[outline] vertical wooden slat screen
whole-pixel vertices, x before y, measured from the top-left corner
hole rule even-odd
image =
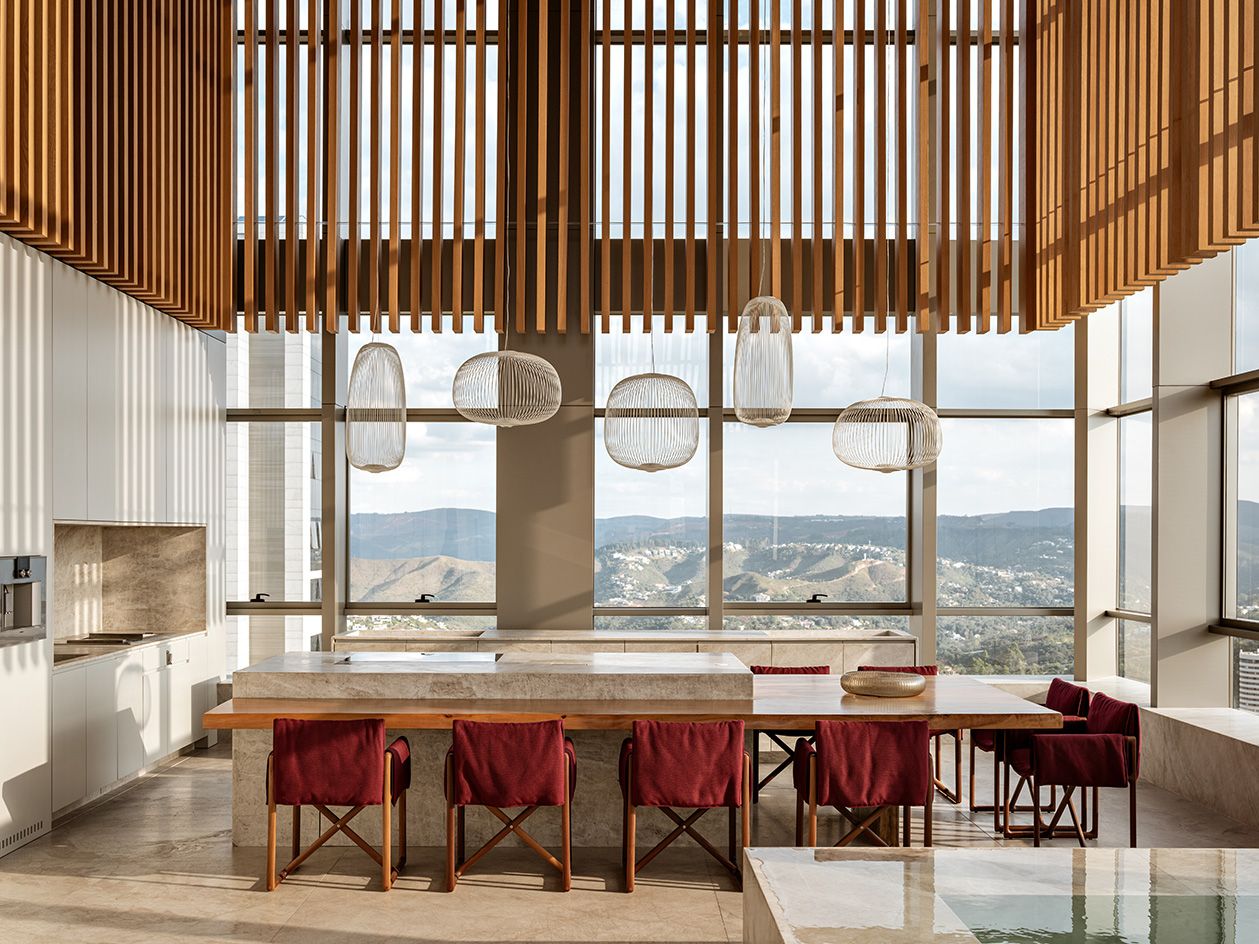
[[[463,326],[464,197],[466,150],[466,94],[467,0],[455,0],[455,40],[454,61],[455,83],[452,119],[454,136],[453,193],[452,222],[453,222],[451,295],[452,327],[456,333],[462,332]]]
[[[225,278],[231,257],[234,204],[230,142],[234,132],[235,6],[228,0],[193,0],[175,5],[155,0],[104,0],[93,5],[66,0],[0,0],[0,230],[198,328],[234,330],[239,298]],[[241,101],[243,128],[248,131],[247,99]],[[259,19],[266,11],[259,0],[250,4]]]
[[[1022,171],[1035,199],[1025,210],[1027,246],[1032,256],[1024,281],[1035,303],[1025,313],[1032,327],[1053,328],[1094,311],[1259,233],[1255,204],[1259,120],[1255,112],[1255,4],[1244,0],[1159,0],[1117,3],[1106,0],[1024,0],[1023,20],[1036,26],[1031,68],[1025,76],[1033,101],[1024,110],[1026,152]],[[1003,229],[999,268],[1004,269],[1007,247]],[[999,294],[999,317],[1006,318],[1006,300]],[[1003,177],[1001,200],[1007,199]]]

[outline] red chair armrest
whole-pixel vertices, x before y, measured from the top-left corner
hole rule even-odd
[[[1117,734],[1061,734],[1035,734],[1032,739],[1032,765],[1039,785],[1048,785],[1102,787],[1124,787],[1128,785],[1131,771],[1131,753],[1127,738]]]
[[[801,737],[797,740],[794,751],[792,770],[793,785],[799,794],[807,796],[809,788],[809,766],[810,758],[816,754],[816,750],[813,744],[806,738]]]
[[[399,736],[387,747],[387,753],[392,756],[391,780],[391,797],[395,802],[404,790],[409,788],[412,776],[411,753],[408,738]]]

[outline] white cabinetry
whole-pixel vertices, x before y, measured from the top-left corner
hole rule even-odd
[[[53,673],[52,728],[53,812],[100,795],[118,782],[183,749],[204,735],[200,714],[211,707],[215,676],[209,669],[207,637],[203,634],[157,644],[78,666],[62,668]]]

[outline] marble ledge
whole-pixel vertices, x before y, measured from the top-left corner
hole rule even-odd
[[[753,697],[753,677],[744,663],[730,653],[593,653],[589,654],[457,652],[441,653],[391,652],[294,653],[274,657],[233,674],[233,695],[242,698],[517,699],[624,700],[741,700]]]
[[[419,629],[379,629],[365,628],[334,635],[334,642],[381,641],[486,642],[609,642],[760,643],[783,642],[914,642],[913,634],[896,630],[825,629],[722,630],[718,631],[698,630],[521,630],[493,629],[474,632]]]

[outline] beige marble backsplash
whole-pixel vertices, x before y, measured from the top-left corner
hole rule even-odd
[[[56,525],[54,539],[54,580],[52,605],[56,638],[106,631],[190,632],[206,629],[206,536],[204,527]]]

